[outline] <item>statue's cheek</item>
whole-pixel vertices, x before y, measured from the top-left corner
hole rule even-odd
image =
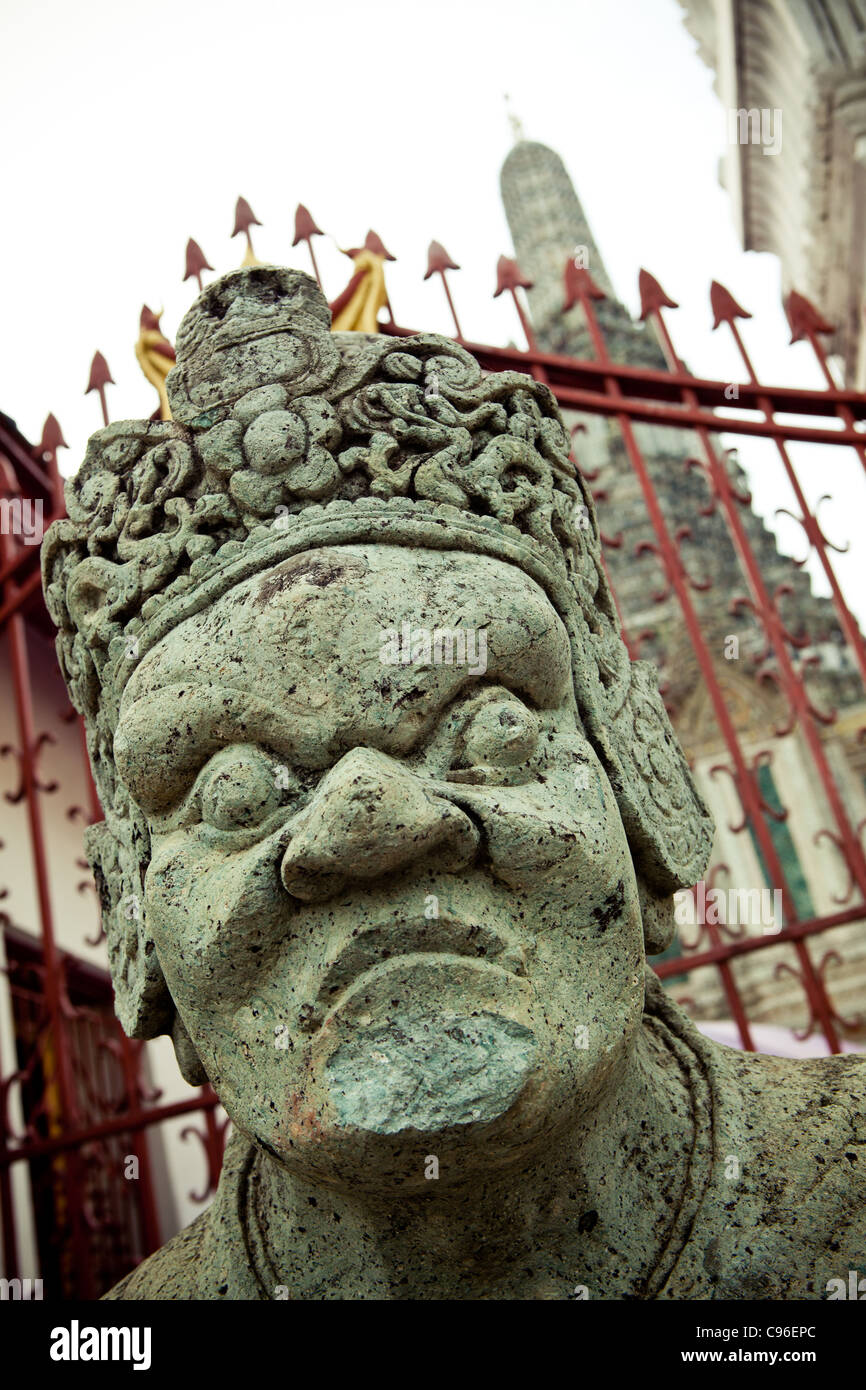
[[[155,838],[145,882],[145,912],[170,989],[191,994],[198,1009],[227,1003],[260,977],[271,959],[277,955],[289,932],[287,897],[281,889],[278,876],[279,852],[270,841],[233,853],[207,843],[194,831],[187,830]]]
[[[542,786],[535,783],[520,787],[474,789],[455,798],[481,823],[494,874],[511,887],[558,889],[571,899],[590,898],[602,888],[605,892],[612,882],[633,872],[625,834],[618,812],[612,815],[606,801],[597,795],[576,794],[568,778],[552,776]]]

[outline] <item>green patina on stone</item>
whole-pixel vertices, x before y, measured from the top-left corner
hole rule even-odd
[[[411,1127],[423,1132],[447,1125],[487,1121],[507,1110],[522,1088],[536,1052],[532,1031],[510,1020],[483,1013],[476,1017],[455,1014],[431,1015],[429,1009],[412,1013],[396,1012],[389,1025],[364,1031],[364,1035],[339,1047],[329,1059],[326,1070],[330,1090],[340,1122],[385,1134]]]

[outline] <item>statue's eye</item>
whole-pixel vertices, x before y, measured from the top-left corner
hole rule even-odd
[[[197,788],[202,819],[215,828],[229,831],[249,828],[259,824],[286,802],[294,782],[292,773],[286,766],[272,761],[259,750],[251,747],[237,747],[222,750],[212,758],[200,776]]]
[[[465,767],[516,767],[525,762],[534,752],[539,738],[540,726],[536,715],[516,699],[494,699],[483,704],[462,731],[460,764]]]

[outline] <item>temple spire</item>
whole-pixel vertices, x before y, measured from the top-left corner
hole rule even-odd
[[[533,329],[538,341],[545,350],[575,356],[592,356],[581,308],[564,309],[567,301],[565,273],[569,264],[588,271],[604,296],[595,309],[606,330],[633,332],[631,317],[617,298],[587,218],[562,159],[555,151],[540,143],[520,138],[506,157],[501,172],[501,193],[517,260],[524,273],[534,282],[528,294]]]

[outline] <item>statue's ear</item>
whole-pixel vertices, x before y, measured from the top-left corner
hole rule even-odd
[[[122,817],[112,817],[89,827],[85,832],[85,848],[97,885],[115,995],[115,1010],[125,1032],[130,1038],[149,1039],[171,1031],[174,1014],[174,1006],[163,976],[154,944],[148,933],[144,913],[143,872],[146,867],[149,844],[146,828],[137,813]]]
[[[648,956],[659,954],[668,949],[673,940],[675,932],[675,905],[673,895],[658,895],[648,887],[642,876],[638,874],[637,880],[644,935],[645,949]]]
[[[714,829],[712,818],[695,783],[658,691],[658,671],[646,661],[631,662],[629,690],[615,718],[594,723],[594,740],[613,788],[639,874],[657,897],[697,883],[705,871],[711,855]]]

